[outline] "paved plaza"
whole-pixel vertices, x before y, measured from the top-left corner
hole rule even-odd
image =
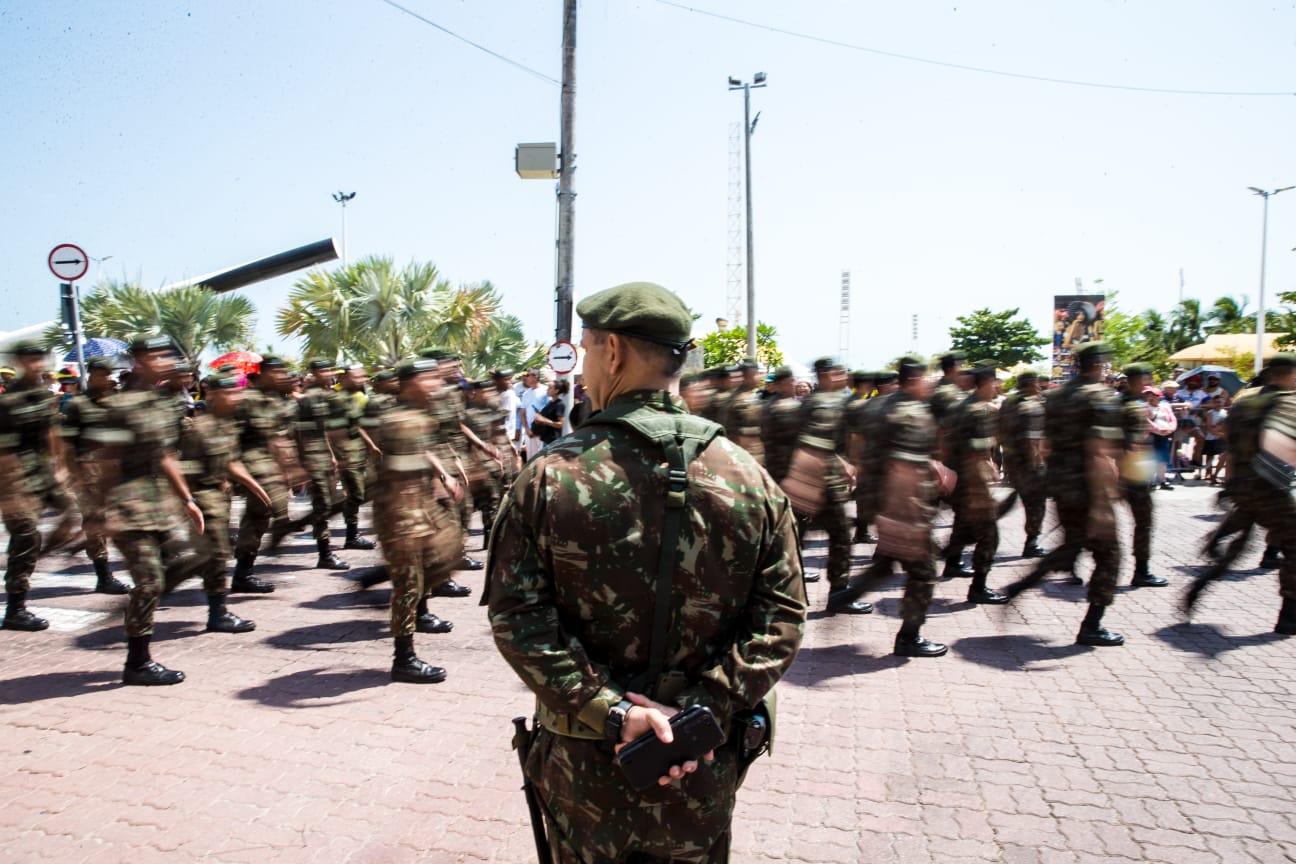
[[[1158,493],[1154,572],[1172,578],[1172,589],[1121,590],[1104,623],[1127,635],[1126,647],[1098,650],[1073,646],[1085,589],[1052,581],[1008,609],[967,605],[965,580],[940,584],[926,635],[952,645],[945,659],[900,661],[889,653],[898,621],[899,577],[878,598],[874,616],[823,618],[824,583],[810,585],[812,615],[803,649],[780,691],[776,752],[753,768],[741,793],[735,829],[735,862],[1151,862],[1239,864],[1296,860],[1296,640],[1275,636],[1277,575],[1256,570],[1259,545],[1242,557],[1235,577],[1210,589],[1190,625],[1176,609],[1216,510],[1211,489],[1200,487]],[[122,688],[122,599],[90,594],[94,577],[84,557],[43,559],[30,603],[53,627],[40,634],[0,632],[0,862],[323,862],[333,864],[534,860],[508,721],[530,711],[531,699],[495,651],[480,606],[481,574],[458,574],[475,592],[468,600],[436,600],[432,609],[456,623],[451,635],[417,637],[421,656],[448,668],[448,681],[429,687],[390,684],[385,587],[363,592],[345,575],[309,569],[315,546],[301,534],[259,570],[280,585],[272,596],[236,595],[230,607],[258,623],[255,634],[204,635],[205,600],[194,582],[167,598],[159,611],[154,656],[189,676],[180,687]],[[1020,507],[1001,522],[1004,538],[991,587],[1024,574]],[[343,552],[354,565],[376,564],[377,553]],[[822,563],[823,538],[814,536],[808,563]],[[1126,555],[1121,582],[1127,586],[1132,566]]]

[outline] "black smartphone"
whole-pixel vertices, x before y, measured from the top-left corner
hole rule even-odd
[[[697,759],[724,743],[725,735],[709,708],[693,705],[676,714],[669,722],[675,738],[671,744],[665,744],[650,730],[627,744],[617,755],[616,760],[630,785],[638,792],[656,785],[660,777],[668,775],[670,768]]]

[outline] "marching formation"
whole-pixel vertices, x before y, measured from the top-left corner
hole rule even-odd
[[[63,404],[44,384],[45,351],[32,343],[13,349],[19,375],[0,394],[0,509],[9,538],[4,630],[41,631],[49,624],[26,608],[30,580],[41,554],[81,548],[94,564],[97,593],[128,595],[125,616],[128,649],[122,682],[139,685],[176,685],[185,675],[152,659],[150,645],[158,599],[188,578],[200,578],[208,600],[207,632],[233,634],[253,631],[256,625],[226,608],[227,593],[271,593],[276,586],[256,574],[258,555],[272,551],[291,534],[310,528],[318,553],[317,568],[338,571],[350,569],[331,547],[329,521],[341,512],[347,529],[343,549],[376,548],[358,529],[361,505],[373,501],[375,526],[386,565],[362,576],[362,585],[392,580],[391,625],[394,644],[393,680],[427,684],[445,679],[445,670],[422,661],[414,652],[414,633],[446,633],[454,626],[428,609],[432,597],[465,597],[471,592],[450,579],[454,571],[484,566],[464,555],[467,524],[474,504],[488,529],[505,486],[519,469],[497,393],[508,390],[510,372],[495,373],[493,383],[464,381],[457,358],[435,351],[374,375],[371,393],[362,369],[339,371],[330,361],[311,361],[305,381],[297,382],[282,359],[266,356],[245,382],[229,367],[202,382],[205,399],[195,407],[186,385],[192,374],[165,337],[140,338],[130,345],[131,369],[115,382],[113,365],[102,357],[90,361],[86,391]],[[108,543],[117,548],[134,585],[129,587],[110,573]],[[299,488],[308,491],[311,511],[302,518],[289,517],[291,494]],[[231,501],[236,491],[247,499],[236,533],[231,527]],[[57,514],[55,527],[42,539],[38,521],[50,509]]]

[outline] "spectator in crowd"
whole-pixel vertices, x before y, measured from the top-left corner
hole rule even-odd
[[[508,440],[515,450],[519,450],[518,419],[518,411],[520,407],[520,400],[513,386],[513,370],[496,370],[491,373],[492,382],[499,400],[500,407],[504,414],[504,422],[505,432]]]
[[[795,386],[795,395],[798,400],[803,400],[811,394],[813,389],[809,382],[798,380]]]
[[[548,400],[547,389],[541,382],[542,378],[540,370],[528,369],[523,378],[524,389],[520,396],[520,415],[522,435],[525,443],[525,455],[527,459],[532,457],[544,446],[533,430],[533,421]]]
[[[1200,414],[1203,440],[1202,465],[1207,483],[1211,485],[1217,485],[1217,477],[1225,462],[1226,421],[1228,413],[1226,405],[1227,395],[1219,396],[1209,396],[1203,400]],[[1197,479],[1201,479],[1201,471]]]
[[[1144,388],[1142,395],[1148,407],[1149,428],[1157,461],[1156,482],[1162,490],[1173,490],[1173,486],[1168,482],[1167,472],[1172,460],[1175,433],[1179,424],[1171,406],[1164,398],[1163,390],[1150,386]]]
[[[561,436],[566,412],[565,398],[569,390],[569,382],[563,378],[551,383],[547,389],[547,401],[537,414],[533,421],[533,430],[542,448]]]

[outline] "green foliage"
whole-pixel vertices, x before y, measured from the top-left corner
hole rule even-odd
[[[1166,348],[1171,355],[1193,345],[1201,344],[1204,340],[1202,329],[1201,301],[1194,299],[1187,299],[1180,302],[1171,314],[1170,328],[1167,334]]]
[[[1050,341],[1041,336],[1027,318],[1019,316],[1018,307],[996,313],[987,308],[974,311],[969,315],[957,317],[958,325],[950,329],[951,349],[964,352],[971,361],[994,359],[1001,368],[1010,368],[1020,364],[1038,362],[1046,357],[1039,349]]]
[[[1155,370],[1155,377],[1159,380],[1168,377],[1174,366],[1168,360],[1172,329],[1166,327],[1163,317],[1152,309],[1139,314],[1129,314],[1117,309],[1114,292],[1108,295],[1105,306],[1103,340],[1112,350],[1112,367],[1118,370],[1133,362],[1151,363]]]
[[[104,279],[81,300],[80,311],[83,330],[88,337],[106,337],[129,341],[141,335],[164,335],[169,337],[186,360],[197,366],[202,355],[209,349],[220,351],[244,347],[250,344],[255,322],[255,310],[250,300],[240,294],[218,294],[196,286],[177,288],[165,291],[149,291],[132,282]],[[61,329],[55,327],[45,334],[46,347],[72,347]]]
[[[1277,341],[1278,346],[1286,350],[1296,350],[1296,290],[1283,292],[1279,296],[1280,301],[1289,307],[1280,312],[1278,326],[1273,328],[1273,332],[1282,334]],[[1268,331],[1268,315],[1266,321]]]
[[[1207,317],[1209,324],[1207,332],[1213,334],[1254,333],[1256,325],[1256,314],[1247,312],[1248,299],[1244,294],[1240,300],[1230,296],[1222,296],[1215,300]]]
[[[698,342],[703,351],[703,363],[707,368],[738,363],[746,357],[747,345],[747,329],[743,327],[731,327],[723,331],[715,331],[706,335]],[[765,323],[759,323],[757,329],[757,362],[764,368],[771,368],[783,364],[785,358],[777,345],[775,328]]]

